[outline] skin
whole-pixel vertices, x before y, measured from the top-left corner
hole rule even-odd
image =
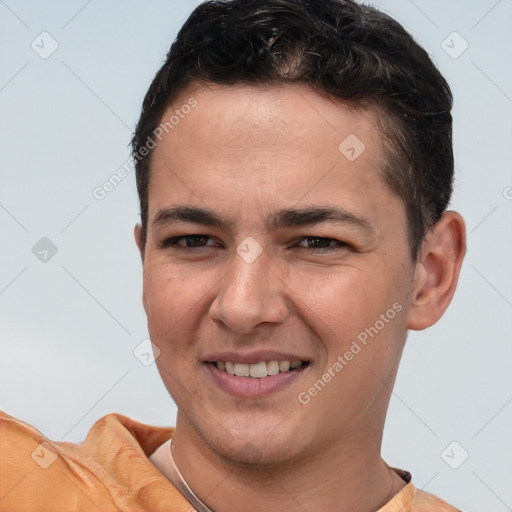
[[[337,510],[368,511],[379,509],[406,484],[380,458],[384,420],[408,329],[423,329],[435,323],[444,313],[455,291],[465,247],[465,223],[457,212],[447,212],[427,235],[417,262],[411,262],[404,204],[378,176],[384,160],[375,112],[355,110],[322,97],[306,86],[201,86],[192,83],[167,111],[164,119],[193,95],[199,104],[171,131],[165,135],[154,150],[149,191],[149,218],[147,242],[143,247],[140,225],[134,231],[143,261],[144,277],[143,298],[151,339],[161,352],[156,361],[162,379],[178,408],[173,457],[191,488],[209,507],[218,512],[269,510]],[[284,388],[259,399],[234,397],[220,388],[205,366],[205,357],[215,351],[249,352],[270,349],[298,355],[310,364]],[[269,230],[266,217],[279,210],[335,205],[368,222],[369,230],[356,223],[327,222]],[[297,399],[325,374],[364,329],[374,325],[395,303],[402,308],[307,405]],[[190,222],[154,222],[159,211],[176,205],[207,208],[232,222],[229,227],[207,226]],[[352,162],[337,147],[352,133],[365,144],[365,150]],[[236,250],[249,236],[256,240],[263,252],[249,263]],[[165,239],[200,234],[199,241],[180,239],[176,245],[161,247]],[[315,237],[330,239],[319,244]]]

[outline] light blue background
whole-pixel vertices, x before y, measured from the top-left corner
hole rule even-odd
[[[141,301],[141,265],[131,232],[139,213],[133,172],[100,202],[91,193],[128,160],[128,146],[144,94],[177,32],[197,1],[44,1],[0,0],[0,144],[0,220],[1,226],[0,277],[0,408],[35,426],[52,440],[81,441],[97,418],[116,411],[149,424],[173,425],[176,410],[161,382],[155,366],[143,366],[132,352],[148,336]],[[383,453],[389,464],[412,471],[416,486],[438,495],[466,511],[512,511],[512,188],[512,51],[512,0],[477,0],[470,1],[396,0],[373,3],[399,20],[428,51],[454,89],[454,127],[457,182],[451,207],[463,213],[468,226],[468,250],[456,296],[444,318],[430,330],[411,333],[402,361],[386,424]],[[440,454],[455,440],[470,456],[458,469],[451,469]],[[45,30],[59,43],[57,51],[43,60],[30,45]],[[467,50],[455,60],[440,45],[455,30],[470,44]],[[45,264],[36,259],[31,248],[44,236],[56,245],[58,253]],[[462,40],[451,37],[454,52],[461,49]],[[452,459],[463,453],[457,444]]]

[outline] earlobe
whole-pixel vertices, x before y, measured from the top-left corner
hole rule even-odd
[[[445,312],[453,297],[457,284],[466,248],[466,237],[464,220],[457,212],[447,211],[433,227],[426,236],[418,258],[411,293],[411,298],[407,321],[408,329],[417,330],[422,330],[436,323]]]
[[[142,229],[141,224],[137,223],[134,228],[134,236],[136,244],[139,250],[142,262],[143,264],[144,262],[144,250],[142,238]]]

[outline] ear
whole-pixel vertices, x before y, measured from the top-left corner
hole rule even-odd
[[[134,228],[134,235],[135,241],[140,253],[141,257],[142,263],[144,263],[144,249],[142,237],[142,229],[141,224],[137,223]]]
[[[466,232],[465,223],[461,215],[453,211],[447,211],[427,234],[422,245],[416,266],[411,294],[411,304],[407,318],[407,329],[422,330],[434,324],[441,318],[451,301],[457,285],[461,267],[466,251]]]

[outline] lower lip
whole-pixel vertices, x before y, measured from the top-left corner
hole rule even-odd
[[[292,371],[283,372],[278,374],[262,378],[242,377],[229,374],[223,370],[219,370],[213,363],[206,363],[205,366],[219,387],[224,391],[234,396],[244,398],[259,398],[264,397],[281,390],[289,385],[299,377],[308,365],[300,367]]]

